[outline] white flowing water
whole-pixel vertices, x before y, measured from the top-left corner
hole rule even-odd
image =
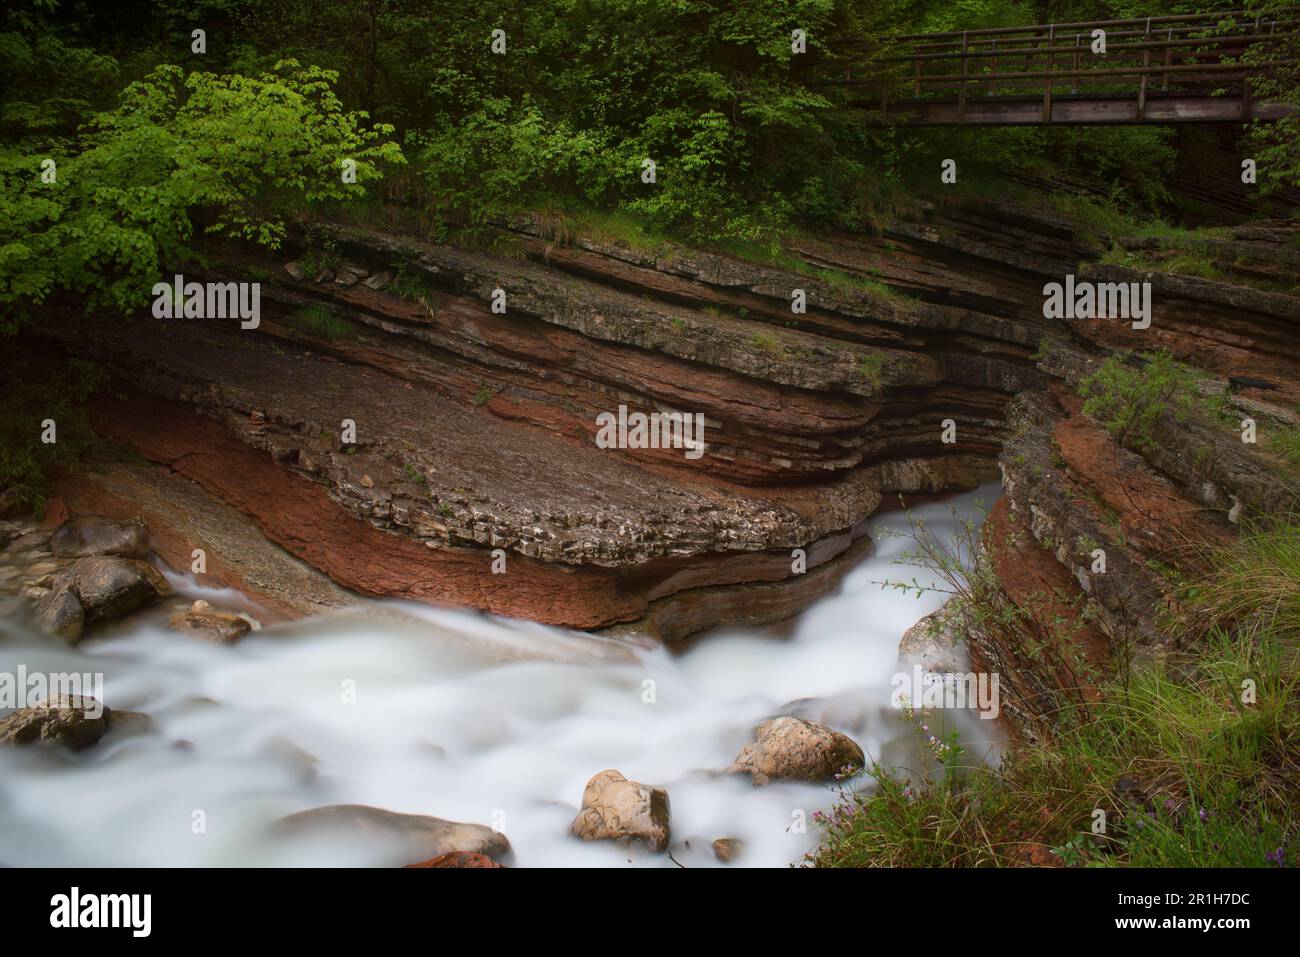
[[[740,838],[746,849],[733,866],[784,866],[800,860],[818,841],[814,812],[832,807],[837,793],[825,785],[780,783],[756,789],[743,777],[721,775],[760,720],[779,712],[797,713],[844,730],[885,767],[923,767],[917,734],[890,703],[892,676],[905,670],[896,651],[903,631],[943,602],[938,594],[916,598],[878,584],[925,575],[893,563],[915,543],[876,534],[881,526],[907,531],[906,516],[890,511],[871,523],[877,551],[847,574],[838,590],[801,614],[788,638],[731,630],[708,636],[683,654],[475,614],[393,602],[254,632],[236,647],[219,647],[166,631],[159,617],[131,623],[72,648],[34,634],[21,621],[0,621],[0,672],[103,672],[105,704],[151,715],[152,732],[125,737],[111,732],[99,745],[77,754],[37,748],[0,748],[0,864],[117,866],[358,865],[385,863],[369,843],[291,846],[267,839],[268,825],[283,815],[326,804],[358,804],[495,826],[510,838],[517,866],[675,866],[670,858],[572,838],[567,833],[588,778],[607,767],[669,791],[673,858],[683,866],[716,866],[709,842],[720,837]],[[974,492],[914,509],[941,538],[953,533],[953,513],[979,521],[1000,492],[990,484]],[[973,761],[997,752],[996,722],[948,710]],[[181,592],[229,608],[240,596],[183,587]]]

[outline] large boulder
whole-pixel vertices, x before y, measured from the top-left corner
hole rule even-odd
[[[173,630],[219,644],[231,645],[236,643],[249,633],[252,626],[247,620],[237,615],[214,611],[207,602],[200,600],[194,602],[189,610],[176,614],[169,619],[168,627]]]
[[[660,853],[668,846],[670,834],[670,809],[668,795],[665,790],[628,780],[617,770],[605,770],[592,777],[585,787],[581,810],[571,825],[570,833],[584,840],[612,840],[625,845],[638,844]]]
[[[0,744],[21,745],[65,746],[73,750],[82,750],[97,744],[109,727],[111,711],[91,696],[62,695],[45,699],[30,707],[20,709],[0,720]]]
[[[793,716],[780,716],[763,721],[756,730],[754,742],[744,746],[727,772],[749,774],[754,785],[764,785],[776,780],[786,780],[814,782],[831,780],[847,769],[858,771],[865,765],[865,757],[860,747],[844,734],[816,722]]]
[[[128,522],[119,522],[95,516],[84,516],[68,520],[51,534],[48,546],[52,554],[60,557],[73,558],[101,555],[112,555],[125,558],[142,559],[149,554],[149,536],[144,523],[138,518]]]
[[[96,556],[79,559],[55,576],[51,583],[51,591],[38,601],[36,612],[38,624],[48,633],[57,635],[73,643],[80,640],[86,627],[98,622],[116,618],[153,600],[168,590],[165,579],[146,562],[110,556]],[[76,612],[79,605],[81,612],[80,624]]]
[[[454,852],[465,852],[495,858],[510,854],[510,845],[504,834],[482,825],[449,821],[430,816],[398,813],[364,805],[331,805],[299,812],[280,819],[275,828],[277,836],[288,838],[359,840],[375,846],[377,854],[391,860],[395,866],[411,861],[426,861]]]

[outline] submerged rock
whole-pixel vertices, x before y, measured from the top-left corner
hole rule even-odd
[[[617,770],[605,770],[592,777],[584,789],[582,808],[570,827],[571,834],[584,840],[612,840],[625,845],[640,844],[656,852],[662,852],[668,845],[670,834],[670,809],[668,795],[665,790],[628,780]]]
[[[112,555],[125,558],[144,559],[149,553],[149,538],[146,526],[139,518],[129,522],[119,522],[96,516],[84,516],[68,520],[51,534],[48,547],[55,556],[73,558],[101,555]]]
[[[920,619],[905,632],[899,644],[899,662],[918,657],[923,667],[932,672],[959,672],[967,670],[964,666],[965,653],[960,647],[961,635],[959,630],[962,624],[960,613],[955,603],[950,601],[936,611]]]
[[[505,866],[483,854],[457,851],[441,855],[433,859],[413,864],[406,865],[407,868],[502,868]]]
[[[721,838],[713,841],[711,846],[716,858],[721,862],[727,863],[735,859],[744,851],[745,845],[743,841],[735,838]]]
[[[309,837],[315,839],[348,839],[380,844],[391,853],[394,863],[431,860],[455,852],[479,854],[492,858],[510,854],[510,844],[504,835],[483,825],[450,821],[430,816],[398,813],[365,805],[331,805],[299,812],[280,819],[275,826],[275,833],[282,838]]]
[[[148,714],[140,712],[115,709],[108,716],[108,729],[116,736],[134,736],[152,733],[155,729],[154,721]]]
[[[865,757],[860,747],[845,735],[823,725],[799,717],[783,716],[763,721],[755,731],[755,742],[745,745],[727,772],[749,774],[755,785],[764,785],[776,780],[792,780],[813,782],[830,780],[847,768],[858,770],[865,765]]]
[[[195,637],[225,645],[235,644],[250,632],[251,626],[247,620],[237,615],[215,611],[207,602],[200,600],[194,602],[189,610],[176,614],[169,619],[168,628]]]

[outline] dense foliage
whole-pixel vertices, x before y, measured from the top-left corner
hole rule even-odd
[[[361,193],[365,182],[379,177],[378,162],[402,159],[395,145],[379,141],[389,128],[363,129],[358,115],[345,112],[330,88],[330,73],[289,60],[256,77],[189,72],[168,64],[123,89],[115,109],[94,113],[70,139],[47,139],[39,154],[6,151],[0,158],[0,300],[37,306],[56,288],[83,293],[92,304],[107,303],[128,311],[145,303],[143,296],[163,265],[179,259],[192,232],[195,213],[210,211],[208,229],[275,246],[283,235],[283,214],[312,201]],[[356,183],[328,174],[346,157],[356,163]]]
[[[138,302],[140,288],[186,246],[195,222],[274,245],[282,234],[285,213],[321,201],[375,197],[366,184],[386,175],[383,196],[413,205],[437,233],[539,205],[616,210],[651,229],[701,238],[750,241],[797,222],[855,228],[871,226],[890,197],[955,150],[950,131],[895,133],[864,124],[848,90],[827,81],[850,54],[858,71],[884,68],[881,46],[891,33],[1181,11],[1195,6],[1182,0],[889,0],[869,4],[839,0],[485,0],[470,9],[449,0],[130,0],[111,5],[15,0],[0,18],[0,303],[32,305],[60,288],[123,307]],[[1171,160],[1167,130],[1148,129],[962,131],[967,168],[1000,171],[1044,161],[1136,185],[1130,198],[1155,203]],[[1267,159],[1296,179],[1292,128],[1271,131]],[[358,162],[356,183],[342,183],[337,168],[344,157]],[[793,51],[794,30],[806,32],[806,53]],[[645,182],[647,160],[654,162],[654,183]]]

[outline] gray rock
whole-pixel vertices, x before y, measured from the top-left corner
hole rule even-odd
[[[359,281],[369,276],[369,270],[364,266],[358,263],[350,261],[343,261],[337,269],[334,280],[336,284],[347,286],[355,285]]]
[[[54,588],[72,587],[86,611],[87,624],[118,617],[156,598],[167,590],[166,582],[159,573],[145,562],[108,556],[81,558],[55,578]]]
[[[60,636],[74,643],[80,639],[85,628],[95,623],[118,617],[151,601],[168,590],[166,582],[158,572],[145,562],[110,556],[97,556],[79,559],[53,578],[51,593],[37,603],[37,621],[46,633]],[[78,607],[81,612],[81,622],[77,623]]]
[[[64,639],[70,643],[76,643],[82,637],[85,624],[85,612],[80,600],[73,590],[69,588],[54,592],[47,591],[37,602],[35,612],[37,625],[46,634]]]
[[[60,557],[70,558],[100,555],[112,555],[127,558],[144,559],[149,553],[148,532],[143,522],[138,518],[128,522],[119,522],[96,516],[84,516],[69,520],[59,527],[50,537],[49,546],[52,553]]]
[[[305,278],[305,271],[300,263],[296,261],[291,261],[284,265],[285,272],[295,281],[300,281]]]

